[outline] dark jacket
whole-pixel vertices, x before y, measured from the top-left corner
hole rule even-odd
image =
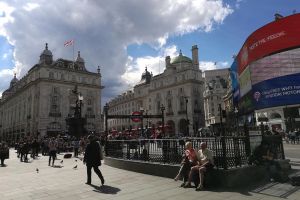
[[[92,166],[99,166],[101,165],[100,150],[100,146],[98,142],[94,141],[91,142],[91,143],[87,145],[85,152],[84,159],[84,163],[85,161],[87,165]]]

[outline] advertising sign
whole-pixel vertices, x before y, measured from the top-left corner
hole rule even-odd
[[[142,113],[138,111],[133,111],[135,112],[132,112],[131,120],[134,122],[140,122],[142,117]]]
[[[295,14],[288,16],[268,24],[262,27],[251,34],[246,41],[237,56],[238,69],[238,73],[241,74],[247,67],[252,62],[268,55],[289,49],[295,48],[300,46],[300,14]]]
[[[235,59],[230,68],[230,75],[232,87],[233,93],[233,101],[234,105],[237,105],[240,95],[239,92],[239,87],[238,76],[237,67],[237,63],[236,59]]]
[[[299,103],[300,97],[300,73],[289,75],[275,78],[263,81],[257,84],[253,85],[253,95],[252,97],[255,104],[256,109],[259,109],[284,105],[296,104]]]
[[[235,90],[239,87],[238,82],[237,66],[237,62],[236,59],[235,59],[230,68],[230,74],[232,85],[233,90]]]
[[[244,96],[247,93],[251,90],[251,86],[253,86],[251,84],[250,69],[248,66],[239,77],[240,91],[240,97]]]

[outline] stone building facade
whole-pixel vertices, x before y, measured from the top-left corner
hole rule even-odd
[[[82,116],[87,118],[86,130],[91,131],[100,132],[102,124],[100,123],[101,93],[102,86],[101,83],[101,76],[99,66],[96,73],[90,72],[85,68],[85,62],[79,51],[75,62],[59,58],[54,61],[52,53],[46,44],[45,50],[41,54],[38,64],[34,65],[22,79],[18,80],[15,75],[10,84],[9,88],[3,92],[0,104],[0,137],[8,139],[17,139],[26,136],[36,136],[55,135],[65,133],[68,129],[66,123],[66,118],[74,115],[75,103],[78,97],[72,91],[76,86],[83,97]]]
[[[199,69],[198,50],[197,46],[195,44],[192,48],[192,59],[182,55],[182,52],[176,57],[172,59],[168,55],[165,59],[166,66],[164,72],[155,76],[146,69],[141,78],[141,81],[134,86],[133,91],[129,91],[117,97],[109,102],[109,114],[130,114],[135,111],[142,111],[143,114],[154,115],[162,113],[162,106],[164,109],[164,118],[165,124],[168,128],[168,136],[178,135],[179,134],[188,136],[192,136],[196,135],[199,128],[204,126],[203,90],[204,82],[202,75],[202,71]],[[124,130],[130,126],[133,127],[140,127],[141,124],[133,122],[129,119],[110,119],[108,122],[108,129]],[[143,122],[145,126],[161,125],[161,119],[157,119],[149,119]]]
[[[220,124],[221,120],[220,115],[220,108],[225,111],[225,107],[223,97],[227,94],[228,80],[229,74],[229,70],[230,69],[227,68],[223,69],[209,70],[204,72],[205,84],[205,90],[203,94],[204,101],[205,121],[205,125],[206,127],[215,126],[219,124]],[[222,122],[226,123],[225,122],[225,117]]]

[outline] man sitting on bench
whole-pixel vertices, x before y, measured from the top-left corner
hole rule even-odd
[[[204,173],[214,168],[213,152],[209,149],[208,150],[206,143],[202,142],[201,142],[200,146],[200,150],[199,150],[197,155],[198,159],[198,163],[197,165],[192,167],[190,172],[188,181],[184,187],[186,188],[191,187],[191,183],[192,177],[194,173],[195,172],[199,171],[199,184],[196,190],[199,191],[203,189],[204,175]]]

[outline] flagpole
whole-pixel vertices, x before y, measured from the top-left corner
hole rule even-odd
[[[73,46],[72,44],[73,48],[73,68],[74,70],[75,59],[74,52],[75,40],[73,38]]]

